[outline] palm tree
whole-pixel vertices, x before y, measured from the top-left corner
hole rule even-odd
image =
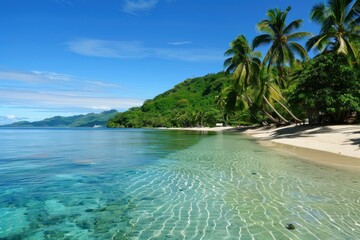
[[[279,9],[270,9],[267,13],[268,19],[264,19],[257,24],[257,29],[265,34],[255,37],[252,43],[253,50],[259,46],[271,44],[270,48],[265,56],[263,60],[263,64],[266,65],[269,72],[271,66],[277,67],[280,78],[284,78],[284,66],[288,65],[292,66],[295,61],[295,54],[299,55],[303,61],[309,58],[306,51],[297,41],[312,35],[308,32],[293,32],[298,29],[299,29],[302,23],[301,18],[293,21],[287,25],[286,22],[287,13],[292,9],[289,6],[284,12]]]
[[[224,53],[227,58],[224,63],[224,67],[226,67],[226,72],[232,74],[233,81],[233,85],[225,90],[225,93],[227,101],[225,107],[228,111],[232,111],[236,108],[244,108],[252,104],[251,103],[250,98],[247,93],[247,88],[251,85],[257,85],[258,78],[258,74],[260,71],[260,62],[261,52],[253,52],[245,36],[240,34],[235,40],[230,43],[230,48]]]
[[[244,35],[239,35],[235,40],[230,43],[230,48],[225,52],[225,56],[228,56],[224,63],[224,67],[226,67],[226,72],[233,74],[233,79],[235,80],[234,85],[242,92],[250,85],[256,83],[257,75],[260,70],[260,62],[261,53],[252,51],[247,40]]]
[[[281,121],[277,122],[279,123],[282,121],[286,123],[290,122],[282,116],[276,109],[274,106],[274,102],[275,102],[279,105],[297,122],[301,122],[301,120],[296,117],[282,102],[283,101],[287,102],[286,101],[282,94],[280,89],[278,86],[276,78],[272,77],[273,74],[269,73],[263,69],[262,70],[259,75],[260,83],[259,88],[258,88],[256,93],[257,97],[256,102],[264,107],[265,109],[268,105],[270,108],[277,116]]]
[[[225,109],[230,112],[231,112],[237,109],[244,109],[253,106],[258,103],[254,99],[258,98],[258,94],[264,101],[277,116],[284,122],[289,122],[284,118],[282,117],[265,95],[263,91],[256,91],[256,89],[265,89],[264,82],[260,82],[260,75],[261,71],[260,64],[261,63],[259,57],[261,56],[259,52],[253,52],[248,42],[244,36],[240,35],[230,44],[230,48],[225,53],[225,55],[230,57],[225,60],[224,64],[228,73],[232,73],[234,84],[223,91],[226,96],[226,100]],[[279,123],[270,113],[268,113],[265,106],[262,106],[261,111],[274,122]]]
[[[321,3],[315,5],[312,9],[310,18],[321,25],[321,29],[320,34],[315,36],[308,40],[306,44],[308,51],[313,48],[323,52],[335,51],[349,56],[355,60],[357,56],[357,51],[353,43],[360,42],[360,0],[327,0],[327,4]]]

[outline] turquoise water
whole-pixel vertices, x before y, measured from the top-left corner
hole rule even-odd
[[[360,175],[306,163],[290,157],[279,156],[275,151],[260,146],[240,134],[214,134],[151,130],[64,129],[0,129],[0,239],[360,239]],[[285,226],[290,223],[296,227],[289,231]]]

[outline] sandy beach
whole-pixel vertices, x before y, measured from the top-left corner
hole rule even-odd
[[[343,169],[360,172],[360,124],[355,125],[343,125],[321,126],[289,126],[278,128],[274,128],[264,127],[252,129],[245,128],[223,127],[216,127],[212,128],[206,127],[184,128],[163,128],[170,130],[207,131],[217,132],[228,131],[237,132],[246,134],[257,139],[261,145],[277,150],[287,155],[292,155],[314,163],[320,164]]]
[[[282,152],[295,155],[304,159],[321,164],[360,172],[360,125],[334,125],[332,126],[290,126],[279,128],[265,128],[249,129],[240,131],[257,139],[262,145],[276,149]]]

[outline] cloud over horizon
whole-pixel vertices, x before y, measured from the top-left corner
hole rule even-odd
[[[15,122],[20,121],[27,120],[27,118],[19,118],[15,115],[11,114],[9,114],[5,116],[0,116],[0,125],[10,124]]]
[[[68,82],[74,79],[76,77],[71,75],[65,74],[61,74],[50,72],[46,72],[34,70],[32,71],[27,71],[29,72],[21,71],[0,71],[0,81],[2,80],[13,81],[17,81],[36,84],[36,83],[55,82],[60,81],[64,82]]]
[[[161,48],[157,47],[146,47],[142,42],[136,41],[115,41],[85,38],[83,39],[76,39],[66,43],[68,50],[74,53],[85,56],[109,58],[137,59],[144,58],[166,59],[170,60],[191,61],[189,62],[198,61],[223,61],[223,49],[203,48],[181,48],[182,45],[188,45],[192,43],[188,41],[167,43],[171,45],[175,47],[165,47]]]
[[[67,74],[53,73],[41,71],[0,71],[0,80],[3,84],[0,87],[0,101],[2,109],[0,122],[4,124],[22,120],[24,115],[18,118],[12,113],[4,109],[49,109],[50,111],[85,112],[83,111],[92,112],[95,110],[101,111],[113,109],[121,110],[125,110],[131,107],[139,106],[143,103],[143,99],[121,97],[123,88],[118,84],[96,80],[83,79],[79,77]]]
[[[27,106],[31,103],[30,107],[37,108],[49,108],[53,109],[58,108],[74,108],[94,110],[126,109],[134,106],[138,106],[142,104],[144,100],[137,99],[106,97],[71,95],[66,95],[62,93],[45,92],[33,91],[19,90],[11,91],[0,89],[0,96],[1,101],[6,103],[6,105],[19,106]]]

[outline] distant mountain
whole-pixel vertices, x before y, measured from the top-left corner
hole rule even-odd
[[[105,111],[99,114],[91,113],[84,115],[78,115],[67,117],[57,116],[50,118],[45,119],[41,121],[37,121],[33,122],[25,121],[16,122],[11,124],[5,125],[0,126],[1,127],[92,127],[96,125],[106,126],[107,121],[117,115],[117,110],[111,110],[109,111]]]

